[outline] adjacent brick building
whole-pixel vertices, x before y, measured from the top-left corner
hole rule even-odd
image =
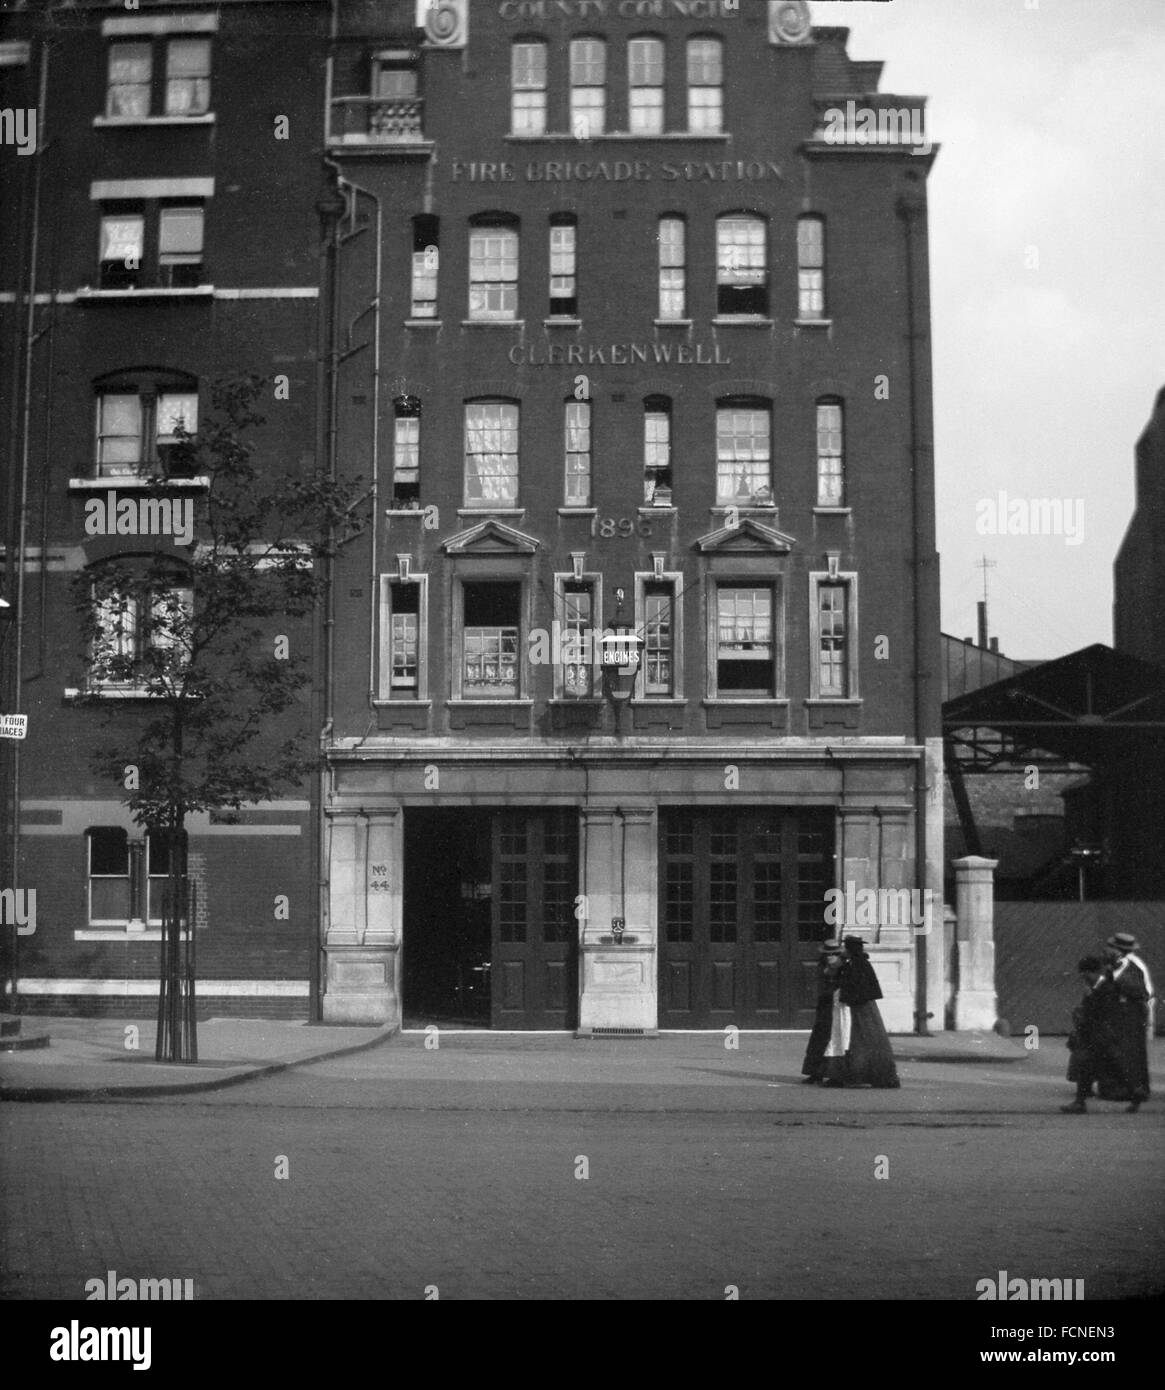
[[[88,761],[103,712],[78,698],[87,693],[118,702],[118,720],[127,730],[146,712],[130,688],[99,687],[88,667],[70,590],[76,575],[126,553],[168,547],[179,568],[186,549],[171,536],[153,540],[85,533],[85,502],[96,497],[139,498],[149,475],[164,475],[175,498],[201,498],[200,481],[172,474],[167,459],[179,418],[196,433],[215,379],[246,372],[287,381],[260,403],[268,423],[252,437],[263,466],[281,470],[315,465],[320,163],[328,7],[311,3],[138,4],[18,5],[4,16],[0,48],[0,105],[38,110],[38,148],[31,158],[5,145],[0,240],[0,370],[4,384],[5,598],[19,612],[24,641],[19,672],[13,637],[4,646],[4,711],[28,714],[28,740],[0,749],[6,775],[3,883],[37,891],[36,932],[20,939],[18,969],[24,1006],[38,1011],[147,1013],[156,994],[164,852],[130,820],[119,785],[99,780]],[[198,969],[203,1012],[308,1016],[318,915],[310,783],[275,804],[192,818],[191,869],[198,888]],[[131,645],[150,641],[141,614],[123,632]]]

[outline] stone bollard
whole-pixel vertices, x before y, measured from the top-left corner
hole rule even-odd
[[[993,934],[994,874],[998,861],[976,856],[970,856],[953,861],[956,874],[956,935],[955,952],[956,988],[954,1003],[954,1029],[960,1031],[994,1028],[997,1017],[997,1000],[995,980],[995,955]]]

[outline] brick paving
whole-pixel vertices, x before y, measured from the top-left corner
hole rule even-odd
[[[647,1043],[615,1053],[555,1039],[517,1046],[499,1038],[425,1055],[420,1041],[401,1043],[258,1080],[223,1092],[143,1101],[2,1106],[0,1217],[7,1237],[0,1281],[2,1298],[82,1298],[86,1279],[105,1276],[194,1278],[197,1299],[421,1299],[434,1284],[443,1299],[720,1299],[735,1285],[743,1298],[975,1298],[975,1282],[1002,1269],[1027,1277],[1084,1279],[1087,1298],[1126,1298],[1165,1290],[1165,1202],[1160,1183],[1165,1107],[1155,1100],[1136,1117],[1108,1105],[1083,1118],[1060,1116],[1062,1049],[1028,1065],[904,1063],[901,1093],[826,1093],[796,1086],[792,1040],[720,1058],[704,1039],[674,1049],[688,1080],[656,1077],[657,1109],[629,1103],[649,1094]],[[288,1180],[274,1177],[279,1155],[290,1163]],[[586,1181],[575,1176],[579,1156],[590,1164]],[[880,1157],[890,1163],[887,1180],[874,1176]]]

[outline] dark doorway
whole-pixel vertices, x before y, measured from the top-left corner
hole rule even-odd
[[[577,1026],[578,924],[574,909],[578,891],[578,814],[575,808],[406,811],[402,982],[405,1026],[444,1023],[524,1030],[571,1029]]]
[[[490,1025],[491,895],[491,813],[487,811],[409,811],[405,813],[402,991],[406,1026],[447,1023],[486,1027]]]

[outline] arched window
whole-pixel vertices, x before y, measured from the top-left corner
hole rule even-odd
[[[139,569],[133,564],[122,561],[99,564],[89,570],[92,611],[89,686],[96,693],[144,695],[168,693],[182,678],[192,652],[194,593],[187,573],[176,568],[161,575],[154,569]]]
[[[572,39],[570,46],[570,130],[575,139],[586,139],[604,132],[606,118],[606,70],[607,46],[604,40],[592,36]]]
[[[565,507],[586,507],[590,505],[592,488],[592,407],[590,401],[580,401],[568,396],[565,406],[564,435],[565,469]]]
[[[410,314],[414,320],[438,318],[439,244],[439,220],[436,216],[424,214],[413,217],[413,248],[411,302]]]
[[[771,505],[773,498],[771,447],[771,405],[766,401],[750,398],[719,400],[717,407],[717,504],[722,505]]]
[[[644,36],[630,39],[628,52],[629,74],[629,108],[630,130],[632,134],[647,135],[663,134],[665,126],[665,45],[662,39]]]
[[[512,99],[511,132],[515,135],[539,135],[545,133],[547,122],[547,44],[541,39],[518,39],[512,45]]]
[[[106,478],[138,478],[158,474],[180,473],[179,429],[192,437],[198,429],[198,380],[188,374],[148,368],[129,370],[105,376],[94,381],[96,400],[95,437],[95,476]]]
[[[549,257],[550,262],[549,313],[552,317],[576,317],[578,312],[577,233],[577,220],[573,215],[562,214],[552,217],[550,228]]]
[[[659,219],[658,241],[659,245],[659,316],[661,320],[680,320],[686,318],[687,306],[686,283],[686,220],[680,215],[665,215]]]
[[[647,397],[644,402],[644,499],[646,505],[671,505],[672,493],[672,458],[671,447],[672,425],[672,403],[669,397],[656,395]]]
[[[767,224],[764,218],[747,213],[731,213],[717,219],[718,313],[725,316],[767,317],[769,310],[769,280],[767,246]]]
[[[465,506],[476,508],[510,508],[517,505],[519,481],[519,434],[520,408],[517,402],[498,399],[471,401],[465,404]]]
[[[393,487],[392,504],[394,508],[412,510],[419,506],[420,481],[421,400],[414,396],[403,396],[394,400]]]
[[[845,507],[844,407],[841,399],[833,397],[823,397],[817,403],[817,468],[818,486],[817,505],[823,507]]]
[[[693,133],[721,133],[723,129],[723,43],[719,38],[702,36],[689,39],[687,51],[688,102],[688,130]]]
[[[518,305],[519,233],[516,219],[494,216],[475,219],[470,228],[469,267],[469,318],[477,320],[507,320],[517,318]]]
[[[801,216],[798,222],[798,316],[802,319],[823,319],[826,315],[824,219],[815,215]]]

